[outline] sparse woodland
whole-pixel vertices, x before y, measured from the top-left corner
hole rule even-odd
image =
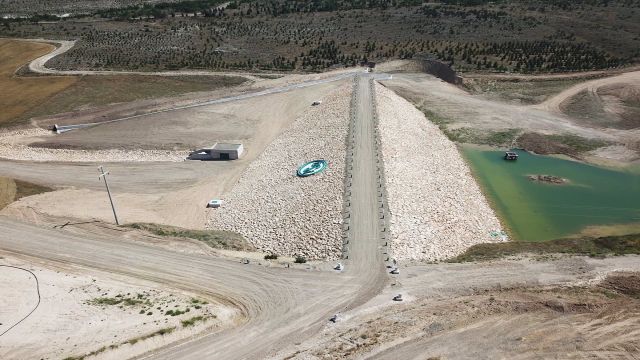
[[[306,0],[231,1],[225,8],[216,0],[196,0],[179,2],[135,2],[108,8],[87,7],[67,18],[45,15],[31,14],[25,18],[3,19],[0,28],[0,36],[32,38],[79,39],[75,49],[49,62],[49,66],[60,69],[111,69],[156,70],[186,69],[300,71],[319,71],[334,67],[355,66],[361,62],[426,57],[439,59],[462,71],[538,73],[579,71],[614,68],[640,61],[640,0],[529,1],[493,2],[477,0],[447,0],[436,4],[410,0],[381,0],[359,1],[334,0],[316,1]],[[0,13],[7,13],[9,4],[0,5]]]

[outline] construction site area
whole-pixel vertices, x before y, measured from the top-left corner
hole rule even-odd
[[[53,69],[51,60],[74,48],[75,42],[64,40],[0,39],[0,107],[12,110],[0,115],[0,359],[309,359],[640,358],[640,206],[640,71],[635,67],[581,74],[536,76],[460,75],[441,62],[404,59],[310,73],[260,73],[191,71],[141,72]],[[592,214],[608,212],[606,219],[583,219],[561,229],[542,215],[534,220],[542,238],[517,222],[528,215],[522,186],[537,187],[545,200],[569,187],[594,188],[576,172],[553,173],[551,167],[527,168],[526,155],[507,163],[501,154],[512,150],[581,166],[601,185],[599,169],[619,173],[626,203],[600,205],[570,204]],[[481,161],[488,151],[500,152],[496,166],[524,166],[513,178],[488,176],[494,169]],[[81,103],[69,102],[80,94],[93,94]],[[530,213],[548,210],[531,205]],[[503,201],[511,195],[520,205]]]

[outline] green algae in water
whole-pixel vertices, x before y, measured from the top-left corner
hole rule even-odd
[[[495,206],[496,210],[507,223],[515,240],[540,241],[555,239],[579,233],[588,226],[627,224],[640,222],[640,175],[632,172],[616,171],[552,157],[535,155],[522,151],[516,151],[519,155],[519,161],[507,161],[503,159],[504,152],[480,150],[463,146],[463,152],[470,163],[476,176]],[[567,184],[552,184],[530,181],[526,175],[544,175],[556,176],[570,180]]]

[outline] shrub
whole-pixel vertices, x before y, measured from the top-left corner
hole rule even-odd
[[[295,259],[295,263],[301,263],[299,264],[305,263],[307,262],[306,258],[302,256],[297,256]]]
[[[278,257],[278,255],[274,254],[268,254],[264,256],[264,259],[267,260],[276,260]]]

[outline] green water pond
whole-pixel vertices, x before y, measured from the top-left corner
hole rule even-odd
[[[560,238],[579,233],[589,226],[596,226],[640,223],[640,176],[637,172],[612,170],[548,156],[533,155],[524,151],[516,151],[519,155],[518,161],[507,161],[503,159],[504,152],[478,149],[464,146],[463,152],[495,209],[510,228],[511,235],[515,240],[532,241],[542,241]],[[528,175],[551,175],[570,180],[565,184],[553,184],[529,180]]]

